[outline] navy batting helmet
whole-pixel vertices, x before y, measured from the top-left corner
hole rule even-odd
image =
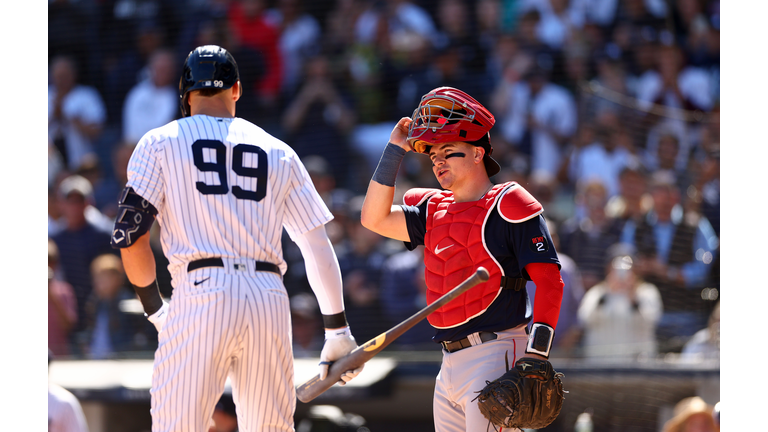
[[[234,57],[224,48],[214,45],[199,46],[189,54],[185,61],[179,84],[180,104],[183,117],[190,116],[190,108],[187,95],[190,91],[208,88],[217,89],[229,89],[239,80],[239,71]]]

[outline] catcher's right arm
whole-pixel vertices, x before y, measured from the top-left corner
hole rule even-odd
[[[552,423],[560,413],[564,398],[564,392],[561,379],[564,375],[555,371],[550,363],[546,360],[531,358],[521,358],[516,363],[514,368],[509,370],[500,377],[492,382],[488,382],[476,398],[481,412],[495,426],[504,428],[541,429]]]

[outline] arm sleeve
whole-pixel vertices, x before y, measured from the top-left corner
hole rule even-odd
[[[563,293],[564,284],[557,265],[552,263],[534,263],[527,264],[525,268],[536,285],[536,294],[533,311],[533,322],[543,323],[548,325],[555,329],[558,321]]]
[[[293,239],[301,251],[304,261],[308,280],[317,299],[322,315],[333,315],[344,311],[341,273],[337,257],[323,225],[321,226],[301,234],[297,234]]]

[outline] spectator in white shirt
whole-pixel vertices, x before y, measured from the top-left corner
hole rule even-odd
[[[516,147],[516,151],[530,155],[530,174],[554,178],[562,162],[564,145],[575,132],[577,124],[577,113],[575,100],[572,94],[563,87],[550,82],[551,61],[547,62],[547,57],[538,56],[536,60],[538,64],[527,73],[524,80],[517,83],[509,89],[506,105],[498,117],[500,125],[500,132],[506,141]]]
[[[613,360],[633,360],[641,356],[653,356],[657,354],[657,345],[655,329],[663,310],[661,297],[657,287],[640,279],[635,272],[635,261],[632,250],[623,244],[617,244],[608,250],[609,263],[605,280],[588,289],[582,300],[578,313],[579,321],[584,331],[583,347],[585,356],[596,359]]]
[[[103,100],[96,89],[89,86],[78,84],[78,71],[77,66],[73,58],[68,56],[58,56],[52,60],[50,72],[51,83],[48,88],[48,127],[49,139],[61,154],[66,168],[71,171],[76,170],[86,155],[93,153],[95,140],[100,136],[106,117],[106,112]]]
[[[174,53],[165,49],[159,49],[151,55],[148,65],[148,78],[135,85],[128,93],[123,108],[123,139],[128,142],[136,143],[147,132],[152,129],[163,125],[171,121],[178,116],[179,104],[178,91],[176,87],[176,57]]]

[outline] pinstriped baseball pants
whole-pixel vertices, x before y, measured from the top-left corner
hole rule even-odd
[[[227,270],[222,268],[202,268],[185,274],[176,283],[167,321],[159,337],[159,345],[155,355],[151,394],[152,432],[207,432],[215,405],[224,391],[226,380],[230,377],[240,432],[272,432],[293,431],[293,417],[296,406],[289,300],[280,275],[264,272]]]

